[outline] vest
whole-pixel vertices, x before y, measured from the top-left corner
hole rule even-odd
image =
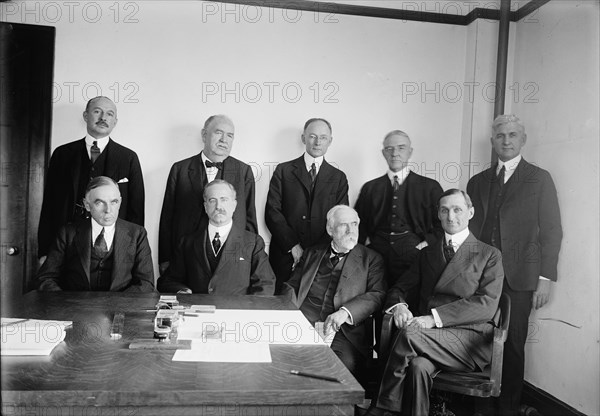
[[[326,318],[335,311],[333,300],[339,281],[344,262],[347,256],[344,256],[333,268],[330,258],[331,251],[329,249],[320,263],[318,270],[307,295],[300,308],[303,313],[312,325],[318,321],[325,321]]]
[[[112,280],[112,274],[114,259],[114,241],[110,249],[104,257],[99,256],[92,244],[91,250],[90,267],[90,289],[93,291],[109,291]]]
[[[408,223],[407,214],[407,206],[406,189],[407,191],[406,181],[404,181],[396,191],[392,190],[392,200],[390,205],[389,216],[390,232],[401,233],[412,230]]]
[[[514,174],[502,187],[497,177],[494,178],[491,183],[488,204],[488,209],[487,214],[481,235],[481,241],[491,245],[502,251],[501,243],[500,222],[499,215],[500,209],[504,201],[508,189],[511,185]]]

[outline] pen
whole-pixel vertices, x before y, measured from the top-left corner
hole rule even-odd
[[[312,378],[318,379],[335,382],[341,383],[342,382],[340,379],[332,377],[321,375],[303,372],[296,370],[290,370],[290,373],[296,375]]]

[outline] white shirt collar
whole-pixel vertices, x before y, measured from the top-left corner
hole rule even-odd
[[[227,239],[233,225],[233,221],[231,221],[227,224],[222,226],[215,226],[209,222],[208,229],[208,235],[211,242],[214,238],[214,237],[217,232],[219,233],[219,239],[221,242],[222,247]]]
[[[455,234],[451,235],[445,232],[445,241],[447,245],[451,239],[454,250],[456,252],[459,248],[464,242],[468,237],[470,233],[468,227],[463,230]]]
[[[88,153],[89,156],[90,154],[90,150],[92,146],[94,141],[96,141],[98,146],[100,150],[100,152],[103,152],[109,141],[110,137],[108,136],[98,139],[93,137],[88,134],[87,134],[85,138],[86,146]]]
[[[394,179],[394,175],[398,177],[399,184],[403,183],[410,172],[408,166],[406,166],[397,172],[394,172],[388,169],[387,174],[393,186]]]
[[[92,218],[90,218],[91,223],[92,227],[92,237],[91,242],[93,247],[96,239],[101,232],[104,227],[104,238],[106,242],[108,251],[111,248],[114,238],[116,222],[109,226],[103,226],[99,224]]]
[[[218,173],[218,168],[214,166],[210,168],[206,166],[206,161],[208,161],[213,162],[204,154],[203,150],[201,153],[202,165],[204,168],[207,175],[207,180],[209,183],[213,181],[216,177]]]
[[[317,172],[318,173],[321,166],[324,160],[324,156],[319,156],[321,157],[314,158],[310,156],[306,151],[303,156],[304,156],[304,161],[308,172],[309,170],[310,172],[313,163],[315,163]]]
[[[500,171],[503,165],[504,167],[505,165],[505,170],[508,171],[514,171],[517,167],[519,163],[522,159],[522,157],[519,153],[519,155],[512,159],[508,161],[504,162],[498,159],[498,165],[496,171],[496,176]]]

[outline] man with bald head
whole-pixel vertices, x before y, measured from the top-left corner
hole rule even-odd
[[[326,214],[329,209],[338,204],[348,204],[348,184],[346,176],[343,172],[327,162],[324,157],[333,140],[331,124],[327,120],[320,118],[311,118],[305,124],[301,139],[305,147],[304,154],[298,158],[278,165],[271,179],[265,211],[266,224],[272,235],[269,253],[269,259],[277,278],[277,294],[283,288],[283,284],[288,280],[294,267],[300,259],[305,248],[330,240],[325,230]]]
[[[44,291],[110,291],[151,292],[154,288],[154,278],[151,254],[146,232],[143,227],[118,218],[122,199],[118,184],[111,178],[104,176],[97,176],[90,181],[85,191],[84,206],[91,218],[78,220],[61,227],[50,249],[46,260],[40,269],[37,278],[38,289]]]
[[[235,130],[233,122],[226,115],[214,115],[207,119],[202,130],[203,150],[196,155],[173,164],[168,177],[159,226],[159,262],[161,273],[165,271],[182,236],[197,230],[201,223],[207,221],[207,216],[203,206],[203,192],[206,185],[216,179],[222,179],[233,185],[237,194],[237,204],[233,217],[234,223],[242,229],[257,233],[257,225],[255,209],[255,185],[252,169],[246,164],[230,155],[233,145]]]
[[[475,210],[471,228],[477,238],[501,250],[503,254],[503,262],[506,275],[503,291],[511,297],[511,310],[508,337],[504,347],[504,364],[502,376],[502,391],[498,402],[500,415],[516,415],[519,409],[524,375],[525,347],[529,323],[528,318],[532,308],[539,309],[548,302],[552,283],[557,280],[557,266],[562,237],[561,219],[556,188],[549,172],[527,162],[521,155],[521,151],[527,140],[525,129],[519,118],[513,115],[500,115],[493,121],[491,143],[499,162],[470,179],[466,189],[472,197]]]
[[[107,176],[117,182],[122,199],[119,214],[120,218],[143,226],[145,193],[141,167],[136,153],[111,139],[110,135],[118,121],[116,105],[107,97],[99,96],[89,100],[83,113],[83,118],[87,127],[87,135],[82,139],[60,146],[53,152],[45,178],[45,187],[38,232],[38,254],[42,263],[59,229],[64,224],[86,216],[88,212],[84,209],[83,200],[85,190],[91,179],[100,176]]]
[[[443,232],[437,215],[436,206],[439,197],[442,193],[442,188],[437,181],[417,174],[409,170],[408,164],[413,151],[410,138],[404,131],[394,130],[386,135],[383,142],[382,154],[388,165],[388,170],[383,176],[365,183],[360,192],[355,207],[361,219],[359,242],[371,241],[369,247],[380,253],[386,261],[389,286],[393,285],[410,266],[421,249],[437,240]],[[415,299],[409,298],[409,304]]]
[[[372,334],[369,326],[362,323],[371,315],[378,313],[384,300],[386,288],[384,263],[382,257],[374,251],[358,243],[358,232],[360,220],[355,210],[345,205],[336,205],[326,213],[326,232],[331,237],[331,241],[307,248],[285,287],[285,292],[313,325],[319,322],[323,322],[325,334],[336,332],[330,347],[346,366],[361,383],[366,383],[365,364],[372,353]]]

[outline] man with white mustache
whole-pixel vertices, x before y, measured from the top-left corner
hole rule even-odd
[[[365,364],[372,351],[372,334],[368,325],[362,325],[366,319],[380,310],[385,297],[386,285],[383,258],[378,253],[358,243],[358,228],[360,220],[356,211],[345,205],[336,205],[328,211],[326,229],[333,241],[307,248],[285,287],[284,291],[314,326],[316,322],[324,322],[325,335],[335,332],[331,348],[361,384],[366,381]]]

